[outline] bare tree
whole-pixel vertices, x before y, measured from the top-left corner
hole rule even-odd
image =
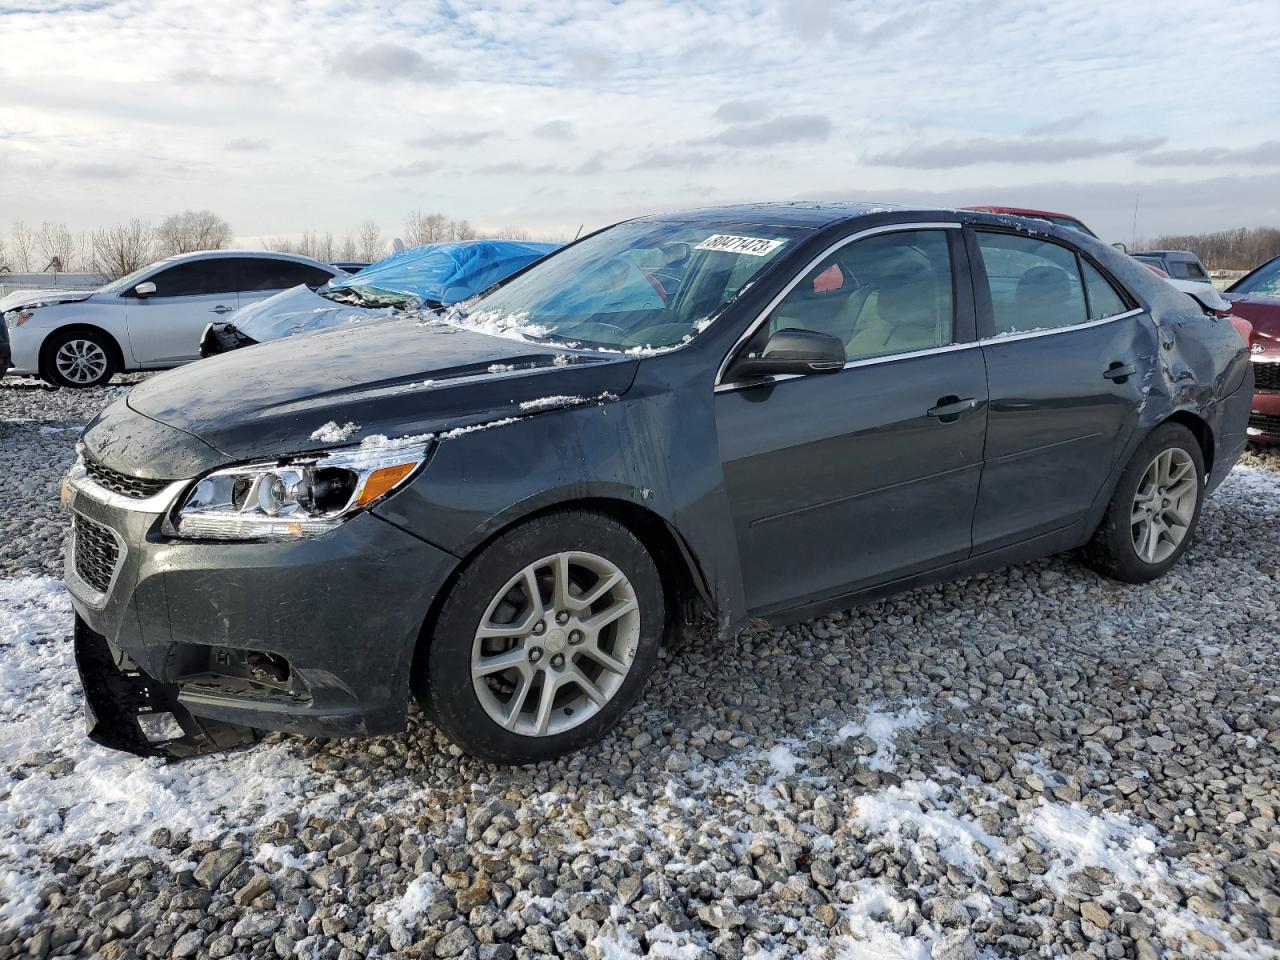
[[[1280,254],[1280,229],[1270,227],[1242,228],[1188,235],[1165,235],[1141,242],[1138,249],[1161,250],[1189,250],[1197,254],[1209,269],[1249,270]]]
[[[3,237],[0,237],[0,276],[10,273],[11,269],[6,258],[6,245]]]
[[[15,220],[12,225],[12,266],[15,272],[29,272],[32,268],[32,261],[35,249],[33,236],[28,226],[21,220]]]
[[[356,240],[353,234],[348,232],[343,238],[338,248],[338,256],[334,259],[346,261],[353,261],[357,260],[357,245]]]
[[[95,269],[109,278],[114,279],[138,269],[152,260],[154,244],[152,229],[148,223],[136,218],[127,223],[93,233],[93,253]]]
[[[75,238],[65,223],[54,224],[44,221],[34,239],[40,254],[40,259],[43,263],[42,271],[58,273],[69,271],[77,253]]]
[[[408,246],[414,246],[445,241],[450,237],[451,222],[441,213],[424,213],[420,211],[414,211],[407,216],[405,222],[405,241]]]
[[[530,241],[533,239],[530,233],[522,228],[509,227],[505,227],[491,232],[491,236],[498,239],[504,239],[520,241]]]
[[[467,241],[477,239],[478,233],[466,219],[450,221],[450,239],[454,241]]]
[[[156,230],[156,252],[161,256],[166,256],[202,250],[220,249],[226,246],[232,238],[231,226],[222,218],[210,210],[189,210],[167,217]]]
[[[370,261],[381,259],[383,252],[383,242],[381,229],[375,221],[367,220],[360,224],[357,231],[357,242],[359,259]]]

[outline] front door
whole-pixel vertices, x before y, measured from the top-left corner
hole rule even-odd
[[[1146,390],[1158,361],[1158,341],[1152,320],[1093,263],[1068,246],[1042,236],[976,230],[970,248],[977,262],[973,273],[978,287],[979,321],[990,389],[986,457],[974,528],[974,553],[980,554],[1061,529],[1081,520],[1095,501],[1136,428]]]
[[[974,343],[972,299],[959,230],[936,228],[897,229],[855,239],[831,252],[791,287],[743,349],[758,350],[770,333],[787,328],[813,329],[844,340],[848,365],[837,372],[741,383],[725,382],[717,386],[716,411],[722,468],[737,536],[747,602],[753,613],[764,614],[826,599],[960,561],[970,554],[972,521],[981,470],[987,402],[986,378],[981,349]]]
[[[203,330],[208,323],[234,312],[238,304],[234,284],[227,257],[211,257],[188,261],[166,268],[147,279],[156,285],[156,292],[140,298],[132,288],[121,295],[126,301],[126,319],[130,351],[137,366],[167,366],[195,359],[199,356],[199,343]]]

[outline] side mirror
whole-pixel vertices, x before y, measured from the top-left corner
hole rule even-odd
[[[1122,242],[1115,242],[1110,245],[1114,248],[1120,251],[1121,253],[1128,254],[1128,249],[1126,244]]]
[[[140,298],[144,298],[155,294],[157,289],[155,283],[150,281],[146,281],[135,285],[134,290],[135,294]]]
[[[846,359],[844,344],[840,339],[832,335],[801,329],[783,329],[771,335],[760,354],[745,354],[736,359],[726,373],[726,380],[749,380],[778,375],[793,374],[828,373],[843,369]]]

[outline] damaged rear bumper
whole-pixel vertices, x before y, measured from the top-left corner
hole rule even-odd
[[[259,729],[325,737],[381,735],[405,728],[414,649],[432,602],[458,560],[370,513],[362,514],[323,536],[286,542],[191,542],[164,537],[159,514],[128,509],[73,487],[68,496],[74,524],[68,548],[66,581],[77,616],[76,652],[88,704],[90,736],[102,744],[146,755],[184,756],[248,742]],[[100,560],[103,543],[115,542],[114,564],[97,571],[77,569],[77,543],[99,551],[84,561]],[[153,729],[162,714],[171,714],[171,740],[157,738]]]

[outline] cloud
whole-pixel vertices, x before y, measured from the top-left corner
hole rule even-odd
[[[1033,125],[1026,130],[1027,136],[1055,136],[1071,132],[1078,129],[1095,116],[1090,110],[1065,116]]]
[[[1178,150],[1169,150],[1145,154],[1136,158],[1139,164],[1154,166],[1211,166],[1232,164],[1267,167],[1280,167],[1280,140],[1271,140],[1248,147],[1212,147]]]
[[[668,151],[651,152],[631,165],[631,170],[682,170],[703,169],[711,166],[717,162],[717,157],[713,154],[702,152]]]
[[[565,168],[551,164],[533,164],[521,161],[503,161],[476,167],[476,172],[489,176],[508,177],[508,176],[535,177],[566,173]]]
[[[593,175],[602,172],[605,167],[606,154],[602,151],[597,151],[576,168],[575,173],[579,175]]]
[[[804,41],[815,42],[829,38],[849,44],[857,44],[869,50],[883,42],[897,37],[920,23],[920,15],[913,13],[901,13],[877,18],[859,15],[856,20],[828,0],[789,0],[782,7],[781,14],[784,25]]]
[[[705,140],[729,146],[760,147],[804,141],[824,140],[829,137],[832,127],[829,117],[821,114],[798,114],[777,117],[759,122],[737,124]]]
[[[423,147],[471,146],[497,136],[499,131],[492,129],[450,131],[446,129],[438,132],[411,139],[407,141],[410,146]]]
[[[75,176],[89,179],[108,180],[121,180],[133,178],[136,172],[133,168],[109,162],[86,162],[68,165],[66,169]]]
[[[736,100],[723,103],[716,109],[713,115],[716,120],[726,123],[741,123],[757,121],[766,117],[771,112],[768,104],[762,101],[752,100]]]
[[[964,140],[948,140],[930,144],[914,144],[895,151],[862,155],[862,162],[873,165],[922,169],[945,169],[987,163],[1008,163],[1013,164],[1050,163],[1149,151],[1163,143],[1163,138],[1128,137],[1110,141],[1088,138],[1031,137],[1018,139],[1003,139],[980,137]]]
[[[564,120],[552,120],[532,128],[532,135],[539,138],[557,140],[570,140],[576,136],[573,124]]]
[[[613,73],[615,66],[614,58],[605,50],[581,48],[565,53],[565,59],[575,76],[580,80],[592,83],[601,81]]]
[[[416,160],[396,167],[388,171],[388,175],[394,177],[413,177],[424,176],[436,172],[441,166],[438,162],[429,160]]]
[[[228,151],[252,153],[256,152],[264,152],[270,149],[270,144],[268,140],[248,137],[238,137],[226,142],[225,147]]]
[[[362,48],[339,54],[330,63],[331,72],[336,75],[347,76],[379,84],[388,84],[402,81],[431,84],[450,84],[456,77],[453,71],[430,63],[418,52],[408,47],[390,43],[374,43]]]

